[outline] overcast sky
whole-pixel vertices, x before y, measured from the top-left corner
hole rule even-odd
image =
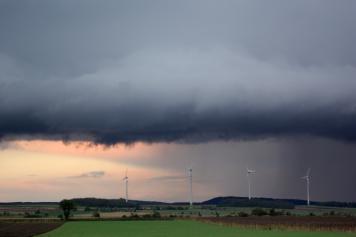
[[[356,128],[356,2],[351,0],[279,1],[186,0],[178,1],[14,1],[0,0],[0,141],[0,162],[6,150],[15,149],[11,144],[19,140],[87,141],[103,145],[149,143],[159,147],[172,146],[178,148],[147,163],[143,160],[135,161],[136,166],[174,168],[177,173],[187,162],[202,168],[202,180],[208,179],[204,172],[212,173],[221,163],[220,169],[235,178],[233,167],[245,167],[248,163],[262,170],[277,170],[281,176],[299,177],[310,165],[320,181],[316,199],[356,200],[355,156]],[[258,181],[261,189],[271,182],[284,189],[277,191],[261,191],[260,196],[303,196],[303,189],[294,190],[274,177]],[[75,177],[100,179],[107,174],[105,170],[95,169],[67,175]],[[244,195],[244,186],[235,190],[226,188],[216,194]],[[332,172],[335,165],[339,165],[338,175],[321,181]],[[229,188],[235,181],[223,181]],[[203,190],[201,197],[209,196]],[[326,188],[326,180],[332,187]]]

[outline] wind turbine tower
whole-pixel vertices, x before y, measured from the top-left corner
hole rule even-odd
[[[125,200],[127,204],[128,201],[128,179],[127,170],[126,168],[125,177],[124,176],[123,180],[125,183]]]
[[[301,178],[306,180],[307,188],[307,204],[309,207],[310,203],[310,173],[311,169],[309,168],[307,171],[306,175],[302,177]]]
[[[194,206],[193,205],[193,192],[192,188],[193,190],[192,183],[192,168],[190,168],[188,169],[189,185],[190,190],[189,199],[190,207]]]
[[[250,201],[251,199],[251,185],[250,176],[251,174],[255,174],[257,172],[254,170],[250,170],[247,166],[247,173],[248,189],[248,197]]]

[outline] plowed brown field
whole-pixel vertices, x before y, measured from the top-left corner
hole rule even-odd
[[[62,225],[62,222],[43,223],[39,222],[11,222],[7,221],[5,222],[0,222],[0,237],[29,237],[44,233],[56,228]]]
[[[252,216],[248,217],[223,217],[215,218],[217,217],[198,218],[199,221],[206,222],[210,222],[217,223],[225,225],[234,226],[234,225],[239,226],[249,227],[264,228],[268,229],[272,228],[274,229],[279,228],[283,229],[287,228],[294,229],[322,230],[352,231],[356,231],[356,217],[321,217],[313,216],[315,217],[303,216],[278,216],[274,217],[268,216],[259,217]]]

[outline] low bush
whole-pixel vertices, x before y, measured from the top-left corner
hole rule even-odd
[[[276,211],[273,207],[271,210],[270,208],[269,215],[272,216],[280,216],[284,215],[284,211]]]
[[[154,218],[161,218],[161,214],[159,212],[155,211],[152,216]]]
[[[251,215],[257,216],[261,216],[268,215],[268,214],[264,209],[260,208],[256,208],[252,210]]]
[[[238,213],[238,216],[241,217],[248,217],[249,216],[248,213],[242,211]]]
[[[96,211],[94,212],[93,213],[93,217],[98,218],[100,218],[100,212]]]
[[[26,212],[25,211],[24,218],[39,218],[42,216],[39,214]]]

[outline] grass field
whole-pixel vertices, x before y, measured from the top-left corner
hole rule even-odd
[[[248,229],[233,227],[227,227],[214,224],[209,224],[192,221],[176,220],[178,221],[93,221],[69,222],[57,229],[45,234],[40,235],[40,237],[116,237],[120,236],[131,237],[194,237],[261,237],[342,237],[356,237],[355,233],[323,232],[289,231]]]

